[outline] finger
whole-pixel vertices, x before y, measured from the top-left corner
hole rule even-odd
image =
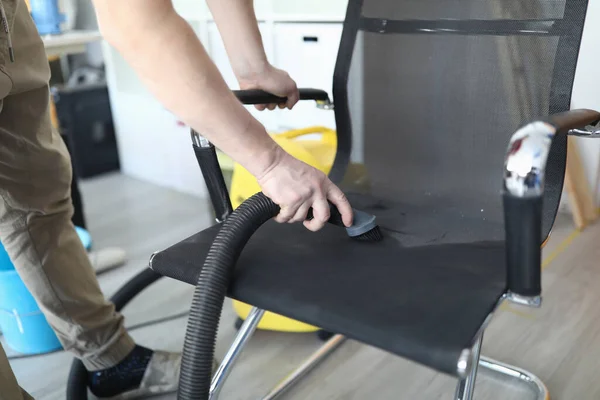
[[[256,107],[255,108],[260,111],[264,111],[266,107],[264,104],[258,104],[254,106]]]
[[[287,105],[285,103],[281,103],[279,104],[278,105],[279,109],[283,109],[286,108]]]
[[[280,223],[284,223],[289,222],[289,221],[295,214],[298,207],[288,206],[282,206],[278,215],[274,218],[276,222]]]
[[[306,220],[308,211],[310,207],[310,203],[309,202],[305,202],[298,208],[295,214],[288,222],[293,223],[298,222],[302,222]]]
[[[311,231],[315,232],[321,229],[325,224],[328,220],[330,216],[330,212],[328,202],[323,198],[315,201],[312,206],[313,210],[313,214],[314,218],[310,221],[306,220],[304,222],[304,226]]]
[[[267,108],[272,111],[273,110],[276,108],[276,104],[270,104],[266,106],[268,107]]]
[[[294,106],[299,100],[299,92],[297,88],[294,88],[293,92],[287,96],[288,99],[286,103],[286,106],[291,110]]]
[[[330,202],[336,206],[342,217],[342,220],[347,227],[351,226],[353,222],[353,213],[352,208],[344,193],[335,185],[332,182],[327,193],[327,197]]]

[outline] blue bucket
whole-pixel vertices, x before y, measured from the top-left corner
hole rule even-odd
[[[49,352],[63,347],[39,308],[36,302],[15,270],[0,270],[0,324],[2,332],[8,346],[18,352],[25,354],[37,354]]]
[[[60,25],[66,20],[66,16],[60,13],[59,8],[58,0],[30,0],[31,14],[40,35],[54,34],[58,34],[62,33]]]
[[[41,311],[37,303],[19,276],[3,246],[0,243],[0,328],[8,346],[19,353],[26,354],[39,354],[61,349],[62,345]],[[76,227],[77,232],[86,249],[91,248],[91,237],[86,230]]]
[[[79,227],[75,227],[77,233],[85,249],[88,251],[90,250],[92,245],[92,241],[91,236],[88,231],[84,229]]]
[[[14,266],[11,261],[9,257],[9,256],[4,248],[0,242],[0,271],[9,270],[14,270]]]

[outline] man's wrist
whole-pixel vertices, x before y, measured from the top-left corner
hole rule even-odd
[[[279,164],[283,160],[287,154],[268,133],[260,122],[253,118],[251,118],[245,131],[243,136],[255,138],[252,142],[252,148],[246,147],[241,156],[239,163],[252,175],[257,179],[260,179]]]
[[[266,58],[262,59],[258,59],[241,61],[233,65],[232,65],[236,78],[241,85],[257,85],[263,76],[268,72],[271,67],[271,65]]]
[[[265,148],[254,156],[246,169],[259,181],[262,179],[274,169],[278,167],[287,154],[273,139]]]

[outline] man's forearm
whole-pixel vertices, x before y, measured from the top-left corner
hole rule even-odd
[[[234,96],[188,23],[174,11],[168,0],[153,0],[153,5],[148,5],[147,0],[95,0],[100,28],[106,40],[115,46],[161,103],[183,121],[211,140],[216,146],[229,155],[256,176],[263,174],[274,162],[279,150],[277,145],[269,136],[262,125],[244,108]]]
[[[217,25],[234,72],[238,79],[251,79],[253,74],[260,74],[264,68],[268,66],[267,58],[265,53],[261,35],[257,23],[252,0],[207,0],[208,6]]]

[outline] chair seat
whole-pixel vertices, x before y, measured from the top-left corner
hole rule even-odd
[[[384,240],[376,243],[355,241],[347,236],[344,229],[329,224],[314,234],[299,224],[279,224],[270,220],[256,232],[240,255],[228,293],[229,297],[351,338],[401,356],[450,375],[457,376],[457,364],[461,351],[471,347],[480,328],[505,291],[505,268],[504,243],[500,241],[463,242],[453,243],[434,241],[430,244],[405,246],[399,233],[383,228]],[[192,284],[196,283],[206,255],[220,225],[215,225],[153,255],[150,267],[160,274]]]

